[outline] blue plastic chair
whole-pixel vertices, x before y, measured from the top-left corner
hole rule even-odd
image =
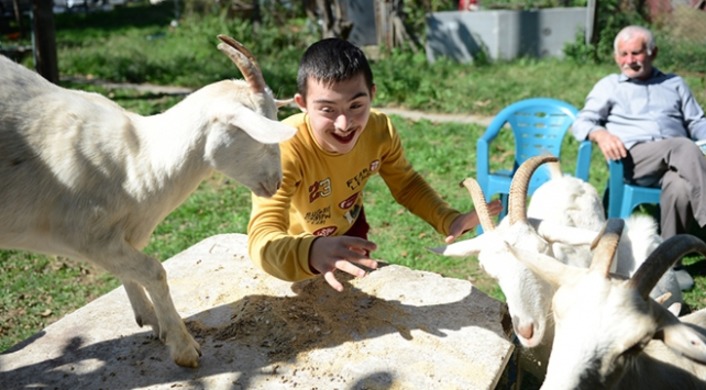
[[[499,193],[504,206],[500,218],[507,214],[507,201],[512,177],[519,166],[527,159],[534,156],[548,154],[561,158],[561,147],[565,135],[575,119],[578,111],[575,107],[563,101],[551,98],[530,98],[513,103],[502,110],[493,120],[484,133],[477,141],[477,180],[487,200]],[[508,124],[513,132],[515,143],[515,152],[513,166],[509,169],[491,171],[490,165],[491,143]],[[579,144],[575,176],[585,181],[588,181],[592,146],[590,141],[584,141]],[[546,166],[540,166],[531,177],[528,193],[529,196],[542,184],[550,178],[550,172]],[[478,228],[478,233],[483,231]]]
[[[608,193],[607,218],[626,218],[631,214],[634,208],[641,204],[660,204],[661,187],[645,187],[626,183],[624,179],[624,166],[622,160],[614,161],[609,161],[609,180],[607,189]]]

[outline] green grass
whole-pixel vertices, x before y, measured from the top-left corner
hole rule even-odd
[[[294,94],[296,71],[299,55],[312,40],[302,20],[266,27],[254,34],[249,23],[236,18],[198,17],[182,19],[177,29],[168,26],[174,15],[170,2],[153,8],[138,4],[108,14],[62,15],[56,21],[61,77],[184,86],[194,88],[219,79],[241,77],[232,63],[216,49],[216,34],[227,33],[243,41],[258,58],[266,79],[280,98]],[[586,94],[597,80],[616,69],[614,64],[578,64],[572,61],[522,59],[481,66],[465,65],[443,60],[428,65],[423,53],[398,53],[372,62],[379,92],[374,103],[379,106],[400,106],[432,112],[492,115],[511,102],[527,97],[552,96],[581,107]],[[15,251],[0,251],[0,351],[4,350],[100,295],[120,285],[115,278],[88,264]],[[395,203],[380,178],[373,178],[366,192],[366,211],[372,227],[371,238],[379,247],[376,257],[389,262],[469,280],[482,290],[499,299],[503,297],[496,284],[481,271],[474,258],[449,258],[433,254],[425,248],[442,244],[442,237],[430,227]],[[219,233],[245,232],[250,210],[250,199],[247,189],[218,174],[214,174],[179,208],[160,224],[145,251],[162,261],[206,238]],[[482,126],[451,123],[414,122],[393,116],[412,164],[451,205],[461,210],[470,210],[471,202],[466,190],[457,185],[464,178],[475,175],[475,140],[484,130]],[[144,114],[161,113],[183,97],[139,92],[129,89],[109,89],[79,81],[65,81],[64,86],[101,92],[128,109]],[[702,106],[706,104],[705,71],[688,70],[684,75]],[[594,148],[591,182],[601,192],[605,186],[606,169],[599,152]],[[706,279],[697,276],[697,287],[686,295],[686,302],[694,308],[706,307]],[[503,135],[493,155],[492,167],[510,162],[511,138]],[[564,171],[573,172],[576,142],[568,136],[565,146],[568,153],[562,161]],[[677,64],[667,71],[681,72]]]

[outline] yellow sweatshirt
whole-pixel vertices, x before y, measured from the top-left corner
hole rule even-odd
[[[295,281],[313,277],[317,274],[310,268],[308,262],[310,246],[318,236],[342,235],[353,225],[363,206],[363,191],[371,175],[380,174],[389,188],[396,201],[424,220],[444,235],[448,234],[450,224],[461,213],[449,207],[417,172],[412,167],[405,157],[399,136],[388,117],[380,112],[372,110],[369,120],[353,149],[344,155],[336,155],[326,152],[318,145],[313,137],[307,115],[300,112],[282,121],[299,129],[297,134],[291,139],[281,144],[283,179],[282,186],[272,198],[263,198],[253,195],[251,217],[248,228],[248,244],[249,254],[253,262],[267,273],[284,280]]]

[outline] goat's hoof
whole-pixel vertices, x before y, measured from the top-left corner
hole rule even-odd
[[[180,336],[173,340],[168,339],[167,345],[169,346],[173,360],[178,365],[184,367],[196,368],[199,364],[199,359],[202,355],[200,346],[188,332],[180,333]]]
[[[178,365],[183,367],[192,368],[197,368],[199,365],[199,360],[202,355],[199,344],[192,340],[192,343],[187,344],[186,346],[173,355],[174,362]]]

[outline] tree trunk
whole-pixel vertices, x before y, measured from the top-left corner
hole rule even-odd
[[[17,24],[18,31],[20,32],[20,36],[24,35],[23,34],[22,21],[23,23],[22,16],[22,11],[20,7],[20,3],[19,0],[12,0],[14,17]]]
[[[321,20],[322,38],[336,37],[347,40],[354,25],[348,19],[346,9],[340,0],[304,0],[304,6],[308,17],[315,26],[319,26],[319,20]]]
[[[405,22],[404,4],[403,0],[376,0],[375,8],[376,18],[376,24],[378,40],[378,45],[390,48],[399,47],[407,45],[415,52],[422,46],[416,37],[408,28]]]
[[[35,67],[38,73],[51,82],[56,84],[59,80],[55,33],[55,29],[53,9],[53,0],[32,0],[32,24]]]

